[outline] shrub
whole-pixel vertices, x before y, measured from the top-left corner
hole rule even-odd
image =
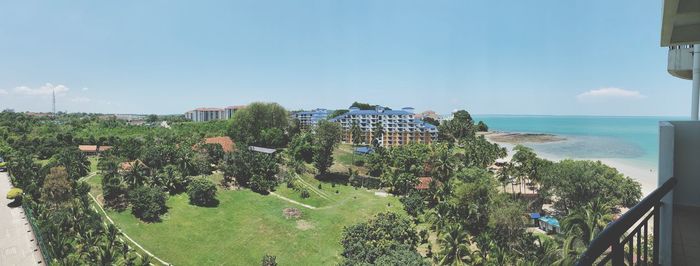
[[[276,257],[277,256],[274,256],[266,254],[263,258],[261,264],[263,266],[277,266]]]
[[[318,189],[322,189],[322,184],[319,183],[318,185]]]
[[[265,178],[264,176],[258,175],[253,175],[249,181],[248,186],[254,191],[261,193],[267,194],[267,192],[273,190],[273,188],[277,185],[276,180],[272,179]]]
[[[339,194],[339,190],[336,190],[335,193],[338,194]]]
[[[287,183],[287,188],[293,189],[295,187],[294,184],[293,180],[288,180]]]
[[[353,162],[354,165],[360,167],[364,166],[365,165],[365,161],[363,160],[357,160]]]
[[[6,197],[11,200],[16,200],[21,199],[21,198],[23,191],[22,189],[18,188],[13,188],[9,190]]]
[[[215,184],[211,181],[205,178],[197,178],[192,181],[188,187],[187,191],[189,198],[190,203],[194,205],[201,206],[212,206],[217,204],[216,193],[217,189]]]
[[[310,197],[310,192],[309,194],[308,190],[304,189],[305,190],[302,190],[300,195],[302,199],[305,199]]]
[[[167,213],[167,208],[166,204],[167,196],[165,192],[158,188],[144,187],[139,187],[129,192],[129,201],[132,206],[132,212],[136,217],[146,221],[160,221],[160,215]]]

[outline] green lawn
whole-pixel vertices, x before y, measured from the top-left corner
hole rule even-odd
[[[186,193],[170,197],[167,203],[169,210],[160,223],[144,223],[133,216],[129,210],[122,212],[106,211],[122,230],[146,249],[165,261],[178,265],[258,265],[264,254],[276,255],[279,265],[336,265],[341,259],[341,246],[339,242],[343,227],[367,220],[377,213],[385,211],[405,213],[397,197],[378,197],[373,192],[337,183],[334,188],[330,182],[318,181],[308,174],[300,177],[311,194],[309,199],[300,199],[299,192],[287,188],[285,183],[279,185],[275,193],[293,200],[319,208],[314,210],[302,207],[270,195],[261,195],[246,189],[225,191],[219,188],[217,196],[220,203],[218,207],[209,208],[190,205]],[[91,194],[101,201],[101,175],[97,174],[87,180],[91,187]],[[302,210],[302,217],[297,220],[284,218],[282,210],[290,207]],[[222,179],[221,174],[212,174],[209,178],[217,183]],[[92,169],[96,168],[96,161],[91,160]],[[318,184],[322,184],[322,189],[318,190]]]
[[[390,210],[395,212],[404,213],[397,198],[392,197],[384,198],[375,196],[374,192],[338,185],[339,194],[333,193],[332,200],[327,203],[324,208],[313,210],[304,208],[282,200],[271,195],[264,196],[247,190],[229,191],[219,191],[218,196],[220,203],[218,207],[206,208],[189,205],[187,195],[183,194],[171,197],[168,201],[169,211],[160,223],[144,223],[137,220],[128,210],[121,213],[107,212],[121,229],[157,256],[175,265],[193,265],[197,264],[218,265],[258,265],[263,255],[267,253],[277,256],[277,261],[282,265],[333,265],[340,261],[341,247],[339,241],[343,227],[365,220],[379,212]],[[300,209],[303,214],[299,221],[282,217],[282,209],[292,207]],[[331,184],[323,184],[330,189]]]
[[[363,174],[365,174],[367,170],[366,167],[358,167],[353,165],[353,146],[349,144],[340,144],[338,148],[334,150],[333,156],[334,158],[334,164],[331,168],[331,172],[339,172],[346,173],[348,168],[349,167],[354,169],[352,170],[359,170]],[[364,158],[365,155],[354,155],[354,159],[357,160]]]

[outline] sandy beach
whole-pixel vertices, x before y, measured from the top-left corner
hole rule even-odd
[[[656,167],[651,168],[633,160],[617,158],[568,158],[543,152],[534,148],[539,157],[553,161],[559,161],[564,159],[587,160],[601,161],[605,164],[615,168],[620,172],[640,182],[642,189],[643,196],[647,195],[657,188],[657,172]],[[496,143],[508,149],[508,155],[506,159],[510,160],[513,154],[513,147],[518,144],[541,143],[566,140],[566,138],[548,134],[527,134],[502,132],[486,133],[484,136],[491,142]],[[502,141],[504,136],[510,141]],[[531,141],[532,138],[536,138],[536,141]]]

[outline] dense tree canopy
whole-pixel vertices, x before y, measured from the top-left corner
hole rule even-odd
[[[235,112],[232,119],[232,124],[229,135],[236,143],[274,148],[278,148],[286,145],[287,138],[284,133],[289,126],[289,116],[286,110],[278,104],[274,103],[263,103],[257,102],[251,104],[244,108]]]
[[[187,189],[187,193],[189,197],[190,203],[195,205],[202,206],[215,206],[218,202],[216,198],[216,193],[217,189],[214,183],[208,179],[204,178],[195,178],[189,185]]]
[[[132,212],[136,217],[149,222],[160,221],[160,216],[167,212],[166,199],[167,201],[167,195],[159,188],[147,187],[143,186],[134,189],[129,192],[129,201],[132,206]]]
[[[564,213],[568,213],[569,211],[588,204],[598,199],[603,199],[615,205],[630,207],[637,203],[641,196],[641,185],[636,181],[620,173],[614,168],[608,166],[598,161],[587,161],[563,160],[555,164],[543,177],[543,188],[540,190],[547,195],[555,195],[558,199],[555,203],[555,207]]]
[[[416,253],[415,249],[418,242],[418,237],[414,229],[414,225],[410,220],[395,213],[380,213],[375,217],[366,222],[347,227],[343,231],[343,235],[341,241],[344,249],[342,254],[346,259],[345,265],[355,265],[359,263],[366,263],[373,264],[379,258],[400,250],[412,253]]]

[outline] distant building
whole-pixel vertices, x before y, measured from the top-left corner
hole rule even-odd
[[[346,143],[352,142],[351,129],[354,123],[359,126],[363,135],[363,144],[370,144],[376,140],[380,146],[394,146],[401,145],[413,142],[424,143],[430,143],[436,140],[438,135],[438,129],[433,125],[416,118],[414,114],[414,109],[410,107],[406,107],[399,110],[387,110],[384,107],[378,106],[373,110],[361,110],[355,107],[351,107],[348,112],[342,115],[329,119],[330,122],[339,122],[344,132],[341,140]],[[383,129],[383,133],[377,132],[379,124]]]
[[[79,145],[78,147],[81,152],[86,154],[87,155],[99,155],[99,153],[106,151],[112,148],[111,146],[88,145],[87,145]]]
[[[328,119],[328,116],[334,111],[325,109],[320,108],[313,110],[309,111],[305,111],[295,112],[291,114],[292,118],[298,119],[302,128],[308,128],[317,125],[318,122],[322,120]]]
[[[230,119],[232,118],[234,113],[237,111],[246,107],[245,105],[238,105],[234,106],[231,106],[224,108],[224,116],[223,114],[224,119]]]
[[[202,122],[218,120],[226,120],[231,118],[235,112],[245,107],[245,106],[240,105],[238,106],[231,106],[224,108],[199,108],[189,111],[185,113],[185,118],[192,121],[197,122]]]
[[[192,110],[185,113],[185,117],[190,120],[196,122],[203,122],[224,119],[224,109],[220,108],[199,108]]]

